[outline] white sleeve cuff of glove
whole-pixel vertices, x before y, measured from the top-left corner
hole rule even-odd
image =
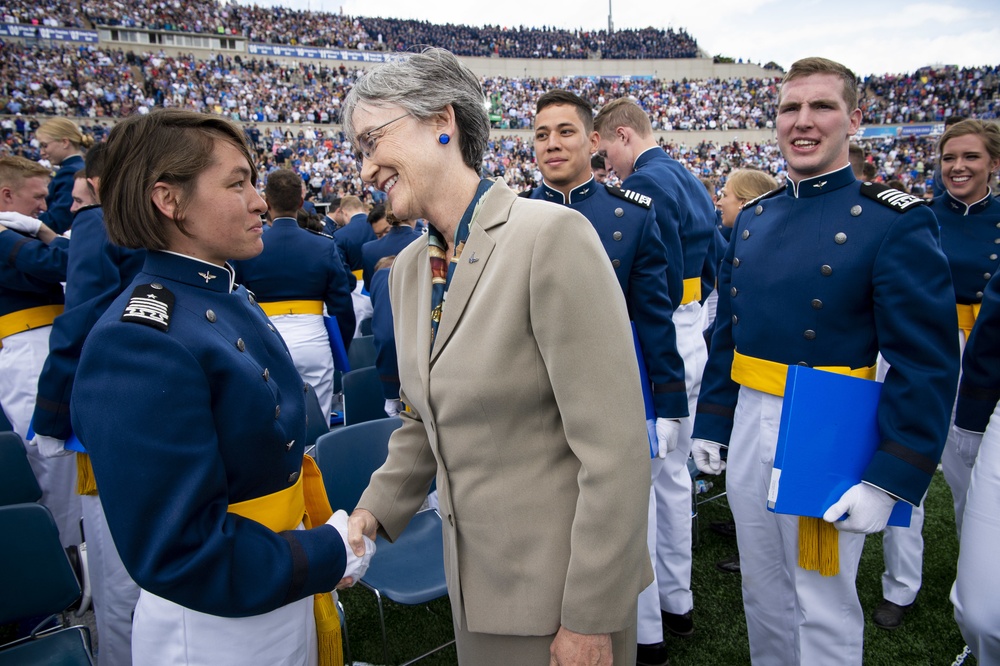
[[[403,403],[399,400],[393,400],[385,400],[384,407],[385,413],[390,417],[398,416],[399,413],[403,411]]]
[[[32,236],[36,236],[41,228],[42,223],[39,219],[10,211],[12,212],[0,212],[0,223],[10,229],[26,233]]]
[[[703,473],[716,475],[721,473],[726,468],[726,462],[721,460],[721,449],[724,447],[719,443],[701,439],[694,439],[692,442],[692,456],[699,471]]]
[[[881,531],[886,527],[890,515],[897,500],[887,492],[875,486],[862,482],[851,487],[823,515],[824,520],[834,524],[841,531],[869,534]],[[848,516],[842,521],[838,520],[844,513]]]
[[[665,458],[667,454],[672,452],[676,449],[678,441],[680,427],[680,423],[677,419],[657,418],[655,422],[655,427],[658,444],[658,458]]]
[[[57,438],[36,434],[34,438],[30,443],[38,448],[39,453],[46,458],[55,458],[70,455],[74,452],[65,449],[65,441]]]
[[[363,537],[365,545],[365,554],[359,558],[354,553],[348,542],[348,514],[343,510],[337,510],[326,523],[336,528],[342,538],[347,558],[347,563],[343,577],[350,578],[356,583],[363,577],[376,550],[375,543],[367,537]]]

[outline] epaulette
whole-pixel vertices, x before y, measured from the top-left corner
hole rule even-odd
[[[139,285],[134,289],[121,317],[121,321],[139,323],[164,331],[168,331],[170,315],[174,305],[175,298],[171,291],[156,282],[148,284]]]
[[[519,192],[517,196],[523,198],[531,198],[531,197],[533,190],[530,189]]]
[[[324,232],[306,228],[306,231],[319,236],[327,238],[331,240],[335,240],[333,236]]]
[[[652,207],[652,199],[647,195],[641,194],[632,190],[626,190],[610,184],[605,183],[606,190],[611,194],[622,199],[629,201],[635,204],[648,209]]]
[[[879,183],[863,182],[860,189],[862,195],[898,212],[904,212],[919,206],[927,204],[922,198],[906,193]]]
[[[785,187],[784,186],[780,186],[746,202],[741,208],[742,211],[756,204],[760,201],[778,194],[784,191]]]

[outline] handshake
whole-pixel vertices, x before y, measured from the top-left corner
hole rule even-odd
[[[367,570],[371,559],[375,552],[376,548],[374,541],[366,535],[359,534],[361,543],[355,549],[349,542],[348,514],[343,510],[337,510],[326,524],[333,526],[339,533],[344,543],[347,559],[347,563],[342,580],[338,584],[336,588],[341,589],[352,586],[362,578]],[[362,551],[359,556],[357,549]]]

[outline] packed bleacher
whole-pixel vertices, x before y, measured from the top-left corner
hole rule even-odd
[[[39,5],[21,0],[9,0],[0,7],[0,14],[5,22],[73,27],[116,26],[197,33],[206,33],[242,36],[253,42],[371,50],[406,51],[429,45],[446,48],[459,55],[534,58],[560,58],[579,59],[597,56],[608,59],[697,58],[697,42],[684,30],[647,28],[616,30],[568,30],[551,27],[477,26],[445,24],[390,18],[352,17],[341,14],[276,7],[262,7],[202,0],[193,2],[109,3],[94,0],[78,3],[54,3]]]

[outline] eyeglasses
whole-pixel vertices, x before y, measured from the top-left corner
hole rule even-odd
[[[378,137],[372,136],[377,132],[400,120],[409,116],[408,113],[391,120],[381,125],[367,131],[358,136],[357,141],[358,147],[354,153],[359,162],[371,158],[375,150]]]

